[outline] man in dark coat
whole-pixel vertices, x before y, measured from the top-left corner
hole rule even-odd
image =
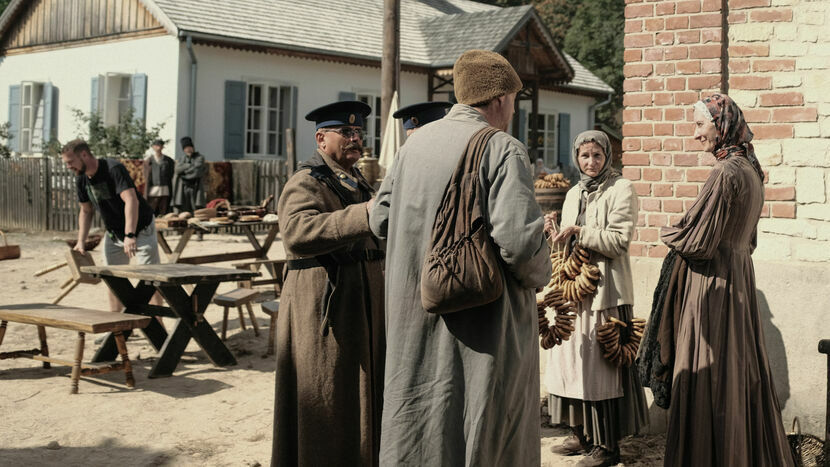
[[[205,206],[205,197],[204,180],[207,168],[204,156],[195,150],[192,139],[188,137],[182,137],[181,143],[184,156],[177,158],[175,164],[174,194],[173,205],[177,212],[192,212]]]
[[[373,466],[378,464],[385,345],[383,299],[383,252],[377,239],[372,236],[369,226],[372,189],[353,164],[362,156],[363,124],[371,109],[361,102],[350,101],[331,104],[312,111],[305,118],[317,122],[316,139],[318,150],[288,181],[279,200],[279,223],[288,260],[277,326],[275,422],[273,440],[272,466],[321,466],[328,465]]]
[[[168,156],[162,153],[164,145],[164,140],[158,139],[153,142],[152,146],[154,154],[144,160],[143,169],[145,183],[144,190],[144,196],[154,212],[155,216],[159,217],[169,212],[170,208],[170,200],[173,192],[172,188],[172,184],[174,173],[175,161]]]

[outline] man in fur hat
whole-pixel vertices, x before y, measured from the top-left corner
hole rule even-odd
[[[538,317],[534,292],[550,280],[549,250],[544,238],[542,213],[534,198],[533,171],[525,146],[506,132],[513,115],[515,98],[523,83],[505,58],[491,51],[473,50],[465,52],[454,65],[453,74],[458,103],[442,118],[411,134],[401,149],[391,172],[385,177],[370,217],[372,231],[387,242],[386,271],[386,339],[395,344],[387,347],[380,459],[380,465],[445,465],[462,466],[485,465],[527,466],[540,464]],[[425,312],[419,292],[421,269],[443,193],[473,134],[490,125],[500,130],[488,141],[479,170],[487,229],[501,259],[504,293],[496,301],[479,307],[440,315]]]
[[[177,158],[174,171],[175,175],[173,188],[174,192],[173,206],[175,207],[175,212],[192,212],[205,206],[205,197],[204,180],[207,168],[204,156],[195,150],[192,139],[187,136],[181,139],[181,144],[184,155]]]

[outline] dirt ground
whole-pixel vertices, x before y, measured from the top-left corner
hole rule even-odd
[[[238,366],[223,368],[213,366],[194,342],[190,343],[172,378],[147,379],[156,352],[140,334],[127,341],[136,381],[136,389],[126,389],[121,371],[80,380],[79,394],[70,396],[70,368],[55,365],[47,370],[38,362],[26,359],[0,359],[0,466],[97,466],[108,465],[131,466],[253,466],[270,464],[274,387],[274,358],[265,358],[269,318],[255,305],[261,335],[255,338],[252,327],[242,331],[235,313],[231,313],[227,345],[238,359]],[[70,275],[66,267],[35,278],[33,272],[61,261],[67,247],[63,240],[74,236],[69,233],[8,233],[9,244],[21,245],[22,258],[0,262],[0,304],[49,302],[58,295],[60,284]],[[622,444],[622,466],[661,465],[664,440],[661,436],[628,437]],[[190,241],[184,255],[243,250],[250,247],[243,236],[209,235],[202,242]],[[96,285],[79,285],[60,304],[107,310],[107,289],[103,283]],[[543,467],[575,465],[581,457],[562,458],[551,453],[549,448],[565,439],[567,431],[547,425],[543,420],[541,447]],[[9,323],[1,351],[30,349],[38,347],[36,327]],[[47,328],[50,356],[72,357],[76,333]],[[204,315],[217,330],[221,327],[221,308],[211,304]],[[88,335],[85,347],[86,361],[96,349],[95,335]],[[271,258],[283,257],[282,245],[277,241],[269,254]],[[101,245],[92,252],[95,262],[101,264]],[[219,293],[236,287],[234,283],[221,284]],[[165,319],[169,329],[174,321]]]

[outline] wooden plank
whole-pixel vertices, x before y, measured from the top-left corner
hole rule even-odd
[[[123,0],[113,0],[114,5],[113,22],[112,27],[109,32],[113,33],[117,33],[122,31]]]
[[[193,284],[206,282],[210,283],[245,280],[261,275],[257,272],[242,271],[234,269],[210,267],[176,263],[176,264],[129,265],[107,266],[83,266],[80,271],[99,276],[108,276],[171,284]]]
[[[6,305],[0,306],[0,320],[26,324],[41,325],[82,332],[95,333],[124,331],[143,327],[148,325],[152,318],[143,316],[123,313],[117,313],[41,303]]]

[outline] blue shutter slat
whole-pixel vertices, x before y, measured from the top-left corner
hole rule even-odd
[[[100,110],[98,106],[99,84],[99,78],[96,76],[91,78],[91,95],[90,113],[100,113]]]
[[[560,166],[571,165],[571,159],[570,155],[571,151],[570,120],[570,114],[566,113],[558,113],[558,157]]]
[[[345,101],[356,100],[356,93],[352,92],[342,91],[338,93],[338,101]]]
[[[245,130],[244,126],[245,118],[245,103],[246,83],[241,81],[234,81],[226,80],[225,85],[224,128],[224,159],[241,159],[244,155]]]
[[[146,122],[146,109],[147,87],[147,75],[139,73],[131,76],[131,101],[134,119],[139,119]]]
[[[44,100],[43,131],[42,144],[44,151],[52,140],[57,138],[57,125],[58,103],[58,88],[54,86],[50,82],[44,84]]]
[[[21,85],[12,85],[9,89],[9,111],[8,118],[10,123],[9,132],[9,138],[8,145],[12,152],[19,152],[20,128],[20,95]]]

